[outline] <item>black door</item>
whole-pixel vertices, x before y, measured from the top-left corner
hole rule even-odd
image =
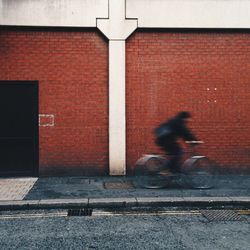
[[[8,81],[0,81],[0,176],[34,176],[38,175],[38,82]]]

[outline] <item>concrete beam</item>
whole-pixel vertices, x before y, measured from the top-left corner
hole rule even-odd
[[[129,18],[138,17],[138,27],[143,28],[250,28],[250,0],[126,0],[126,17]]]

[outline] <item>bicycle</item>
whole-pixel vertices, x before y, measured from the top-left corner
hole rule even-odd
[[[194,150],[185,153],[191,153],[188,159],[183,162],[181,166],[181,173],[175,174],[170,171],[167,157],[162,155],[148,154],[143,155],[142,157],[138,159],[135,165],[135,175],[139,176],[137,182],[141,187],[148,188],[165,188],[170,186],[173,181],[179,182],[181,186],[199,189],[209,189],[213,187],[215,181],[214,174],[215,167],[214,163],[205,156],[199,155],[194,154]],[[202,144],[202,141],[186,141],[187,144],[193,145]]]

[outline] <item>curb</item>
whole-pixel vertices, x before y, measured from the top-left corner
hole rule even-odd
[[[10,210],[47,209],[59,209],[82,208],[123,208],[130,208],[134,207],[141,208],[169,207],[203,207],[211,208],[226,207],[237,207],[250,208],[250,197],[246,196],[242,197],[148,197],[126,198],[94,198],[72,199],[61,199],[39,200],[6,201],[0,201],[0,211],[6,210]]]

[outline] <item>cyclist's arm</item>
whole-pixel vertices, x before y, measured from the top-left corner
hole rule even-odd
[[[180,129],[181,134],[182,138],[186,141],[199,141],[192,133],[185,125],[186,124],[183,124]]]

